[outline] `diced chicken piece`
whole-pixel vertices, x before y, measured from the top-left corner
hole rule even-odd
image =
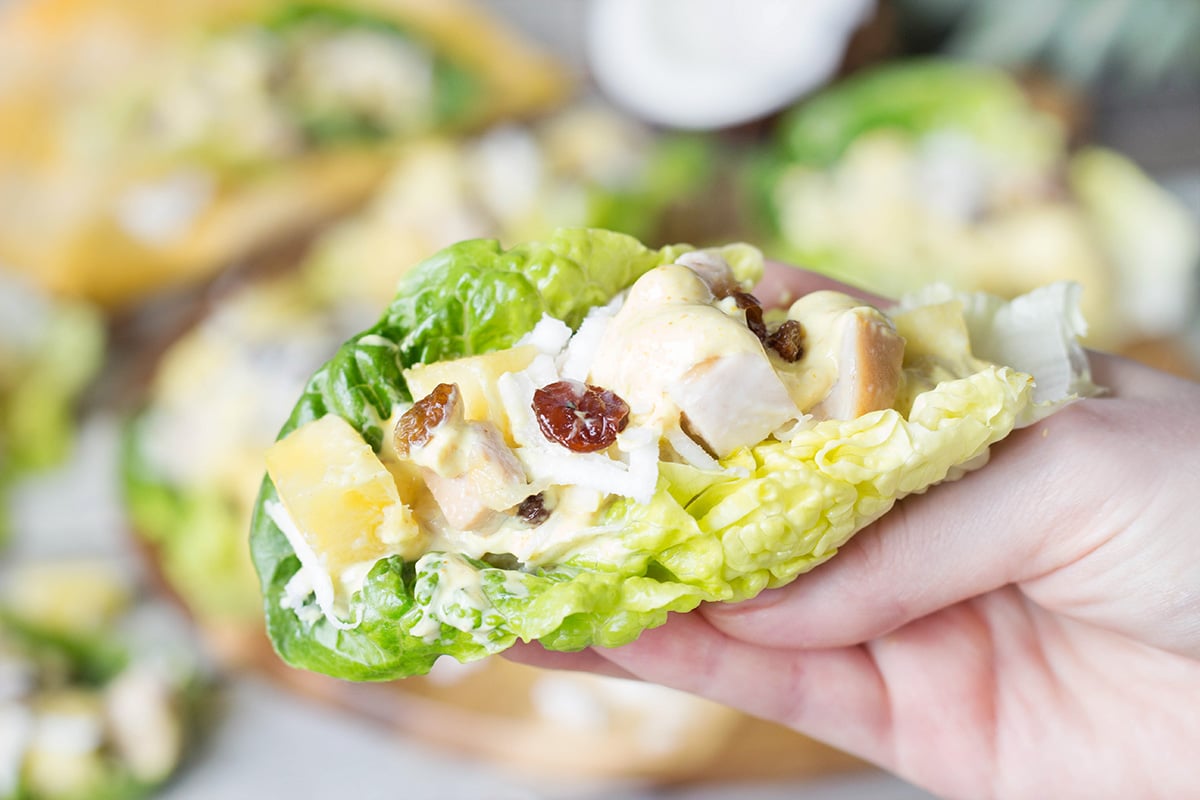
[[[709,287],[693,270],[678,263],[655,268],[633,286],[626,302],[607,328],[588,381],[614,391],[627,402],[635,415],[667,425],[685,415],[691,432],[719,458],[742,446],[757,444],[775,429],[800,415],[757,336],[740,320],[714,307]]]
[[[625,302],[618,314],[618,318],[655,312],[664,306],[696,304],[709,306],[714,298],[710,285],[693,269],[681,264],[666,264],[651,270],[638,279],[630,289]]]
[[[811,411],[817,419],[851,419],[873,411],[891,407],[895,400],[900,383],[905,342],[888,320],[873,308],[862,306],[843,313],[837,327],[838,335],[832,352],[838,365],[837,378],[828,393]]]
[[[819,419],[850,419],[875,410],[891,407],[895,401],[901,377],[905,342],[889,319],[878,310],[858,299],[837,291],[816,291],[801,297],[789,308],[787,317],[800,323],[804,332],[803,355],[792,364],[775,357],[773,362],[792,399],[801,410]]]
[[[517,505],[531,493],[523,469],[498,428],[489,421],[469,421],[465,418],[463,396],[456,389],[442,394],[445,404],[440,421],[427,431],[427,439],[407,447],[409,459],[419,466],[426,484],[449,524],[458,530],[487,531],[500,519],[500,513]]]
[[[422,472],[427,485],[449,523],[459,530],[485,530],[498,520],[500,513],[520,503],[530,492],[522,468],[514,455],[504,442],[497,428],[489,423],[466,423],[468,430],[461,436],[462,458],[471,465],[466,472],[452,477],[443,476],[431,469],[423,468]]]
[[[748,349],[699,363],[686,373],[680,382],[668,388],[668,393],[686,419],[690,433],[701,438],[711,452],[719,458],[724,458],[740,447],[759,443],[772,432],[800,414],[764,353]]]

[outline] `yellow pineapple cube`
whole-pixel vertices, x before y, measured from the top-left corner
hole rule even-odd
[[[410,508],[402,501],[392,474],[353,427],[336,415],[327,415],[300,427],[273,445],[266,454],[267,470],[297,531],[316,558],[316,566],[333,580],[337,595],[340,581],[347,572],[362,573],[361,567],[395,554],[413,560],[421,554],[422,534]]]
[[[530,344],[437,363],[415,365],[404,373],[414,401],[426,396],[442,383],[457,385],[463,399],[465,418],[469,421],[489,420],[496,424],[511,445],[511,427],[504,411],[497,387],[497,380],[502,374],[524,370],[529,366],[539,351]]]

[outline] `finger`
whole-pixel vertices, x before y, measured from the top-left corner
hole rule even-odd
[[[766,261],[764,265],[764,276],[754,290],[754,294],[766,308],[787,308],[798,298],[813,291],[828,290],[840,291],[860,298],[869,303],[880,306],[889,306],[893,303],[887,299],[826,276],[797,267],[774,261]]]
[[[868,650],[858,647],[797,653],[756,646],[726,637],[693,614],[673,615],[666,626],[644,632],[638,640],[621,648],[598,650],[599,654],[635,677],[702,696],[761,718],[785,724],[859,756],[887,766],[891,734],[885,686]]]
[[[1081,402],[995,446],[990,464],[959,481],[935,487],[928,493],[903,500],[885,516],[851,540],[833,560],[783,588],[766,592],[746,604],[706,606],[702,611],[719,630],[753,643],[790,647],[833,647],[869,640],[938,609],[1008,584],[1044,576],[1095,550],[1131,524],[1130,506],[1109,502],[1130,490],[1130,471],[1154,475],[1153,455],[1127,452],[1129,442],[1138,441],[1148,424],[1144,392],[1164,379],[1159,373],[1115,359],[1097,358],[1098,373],[1114,383],[1114,397]],[[1175,385],[1169,389],[1176,398],[1183,390]]]
[[[612,662],[598,655],[596,651],[590,649],[576,652],[565,652],[545,650],[539,643],[533,642],[527,643],[517,642],[514,646],[503,652],[502,656],[514,662],[540,668],[593,673],[613,677],[631,679],[635,677]]]
[[[1147,366],[1126,357],[1098,352],[1088,352],[1092,381],[1104,389],[1109,397],[1145,400],[1166,409],[1179,404],[1181,399],[1195,393],[1196,383]]]

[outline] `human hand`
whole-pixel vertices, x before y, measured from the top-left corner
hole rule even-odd
[[[1194,520],[1194,494],[1200,483],[1200,386],[1118,358],[1093,354],[1093,378],[1111,391],[1105,398],[1082,401],[994,446],[990,465],[960,480],[899,502],[891,512],[852,539],[833,560],[792,583],[741,604],[709,604],[645,633],[630,646],[571,654],[545,652],[531,646],[512,651],[517,660],[653,681],[697,694],[785,724],[860,756],[942,795],[968,797],[1180,797],[1200,794],[1200,776],[1193,762],[1200,745],[1200,538]],[[756,292],[765,305],[829,285],[828,280],[773,264]]]

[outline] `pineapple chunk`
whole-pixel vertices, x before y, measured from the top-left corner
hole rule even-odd
[[[491,421],[497,425],[508,444],[513,445],[510,422],[505,414],[496,383],[500,375],[527,369],[539,351],[532,345],[523,345],[489,353],[429,364],[417,364],[403,373],[415,401],[427,396],[441,383],[457,385],[465,403],[464,414],[467,421]]]
[[[304,425],[273,445],[266,454],[267,470],[301,540],[292,543],[304,567],[318,572],[311,578],[332,579],[335,604],[342,605],[357,588],[371,565],[383,558],[397,554],[413,561],[422,553],[423,536],[410,508],[401,500],[394,477],[356,430],[337,415],[328,415]]]

